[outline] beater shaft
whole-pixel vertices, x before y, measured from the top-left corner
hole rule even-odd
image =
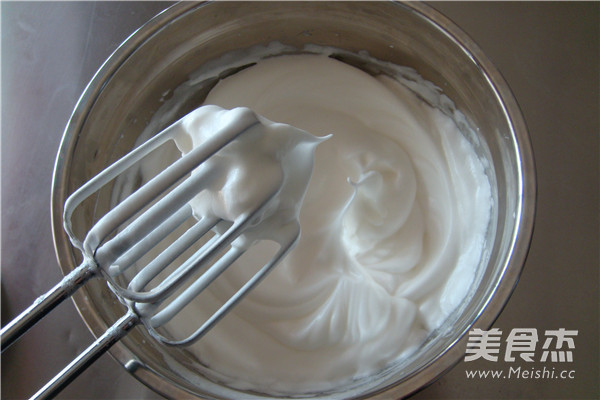
[[[120,319],[76,358],[34,395],[30,399],[49,399],[53,398],[86,369],[123,337],[127,335],[131,329],[140,323],[138,316],[133,313],[129,312]]]
[[[64,278],[50,290],[45,294],[37,298],[35,302],[18,316],[0,330],[1,340],[1,349],[2,353],[6,349],[28,330],[49,313],[64,300],[69,297],[80,287],[92,277],[96,275],[96,270],[90,267],[89,263],[84,262]]]

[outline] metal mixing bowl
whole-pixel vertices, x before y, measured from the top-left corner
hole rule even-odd
[[[303,395],[342,398],[371,396],[385,398],[406,396],[429,383],[461,359],[465,353],[466,333],[473,327],[487,329],[499,314],[515,286],[528,249],[534,218],[535,178],[532,154],[526,127],[515,100],[498,72],[472,41],[446,18],[427,6],[415,3],[377,2],[232,2],[198,3],[184,2],[170,8],[147,23],[118,48],[99,70],[83,93],[66,128],[56,163],[52,199],[53,226],[56,249],[62,269],[65,274],[77,266],[80,256],[72,247],[63,229],[62,212],[65,199],[78,187],[129,150],[167,95],[210,61],[230,52],[276,41],[299,48],[307,44],[325,45],[356,52],[365,50],[377,59],[411,67],[443,90],[476,130],[478,136],[470,138],[476,149],[489,163],[487,170],[492,182],[495,199],[492,223],[478,286],[472,297],[455,316],[432,334],[415,356],[374,376],[324,394],[309,393]],[[196,396],[238,398],[264,395],[260,393],[242,393],[205,377],[206,370],[183,349],[167,349],[158,344],[140,327],[111,349],[112,355],[140,380],[168,398]],[[90,283],[74,297],[77,307],[92,332],[97,336],[123,314],[124,309],[104,283],[100,280]],[[73,217],[73,226],[84,233],[109,207],[112,187],[108,187]],[[174,120],[199,104],[210,87],[210,82],[173,115]]]

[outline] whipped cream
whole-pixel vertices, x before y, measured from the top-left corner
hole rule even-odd
[[[273,121],[288,124],[317,136],[334,135],[316,148],[311,138],[306,153],[315,155],[314,170],[301,209],[292,203],[290,216],[298,212],[302,234],[297,246],[243,302],[189,350],[218,378],[234,387],[273,393],[307,393],[332,389],[350,380],[368,376],[411,354],[466,299],[480,265],[492,207],[491,187],[483,164],[453,118],[426,103],[413,90],[420,84],[413,82],[411,89],[388,75],[373,76],[347,64],[323,55],[304,54],[267,58],[217,83],[204,103],[230,109],[245,106]],[[267,158],[237,162],[237,157],[247,153],[245,148],[223,160],[223,172],[214,191],[195,208],[197,213],[236,214],[257,203],[251,194],[263,192],[262,175],[267,183],[280,179],[281,173],[270,160],[276,148],[277,135],[270,135],[246,145]],[[263,265],[269,252],[261,243],[253,247],[239,268],[232,268],[210,286],[206,295],[184,309],[178,323],[168,327],[174,336],[182,336],[199,325],[248,278],[247,265]],[[181,145],[185,152],[202,140],[202,134]],[[241,191],[228,181],[247,183],[248,190]],[[300,153],[290,161],[303,165]]]
[[[292,242],[291,234],[298,230],[298,215],[312,173],[316,146],[327,138],[319,138],[287,124],[273,122],[244,107],[227,110],[214,105],[205,105],[184,116],[179,133],[174,139],[183,156],[212,138],[224,126],[234,125],[240,121],[244,121],[244,129],[239,129],[240,135],[197,168],[192,173],[206,175],[202,191],[189,202],[197,220],[204,218],[226,222],[217,229],[222,232],[236,222],[251,218],[250,225],[233,244],[238,247],[247,248],[259,240],[272,240],[284,246]],[[248,120],[253,121],[247,129]]]

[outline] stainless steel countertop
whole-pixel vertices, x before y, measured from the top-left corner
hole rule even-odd
[[[575,371],[574,379],[466,379],[465,370],[505,369],[515,364],[482,360],[461,363],[439,380],[414,397],[420,399],[598,398],[599,394],[599,175],[599,51],[600,3],[479,2],[459,3],[432,3],[471,36],[498,67],[510,85],[522,109],[531,134],[538,172],[538,203],[535,230],[530,252],[520,282],[507,306],[494,326],[507,333],[514,328],[536,328],[541,336],[545,330],[562,328],[579,330],[568,369]],[[2,321],[3,325],[61,278],[53,248],[50,221],[50,193],[53,164],[63,130],[81,92],[101,64],[128,35],[168,4],[157,2],[1,2],[1,131],[1,247]],[[71,302],[67,302],[2,355],[2,399],[27,398],[93,340]],[[159,397],[134,379],[107,354],[67,388],[58,398],[95,399],[150,399]],[[543,364],[562,369],[567,364]]]

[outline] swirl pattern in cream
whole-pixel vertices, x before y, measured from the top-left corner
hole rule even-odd
[[[465,298],[481,259],[491,211],[491,188],[482,163],[450,117],[426,104],[399,82],[387,76],[374,77],[345,63],[320,55],[290,55],[266,59],[221,81],[210,93],[205,103],[227,108],[246,106],[270,120],[289,124],[318,136],[334,135],[316,148],[314,171],[300,214],[302,236],[298,245],[258,288],[193,349],[200,359],[236,386],[278,392],[303,392],[332,388],[346,380],[370,374],[414,350]],[[210,314],[211,306],[225,300],[252,272],[236,267],[211,287],[211,299],[194,304],[183,319],[193,322]],[[260,264],[269,252],[268,246],[255,248],[244,262]]]

